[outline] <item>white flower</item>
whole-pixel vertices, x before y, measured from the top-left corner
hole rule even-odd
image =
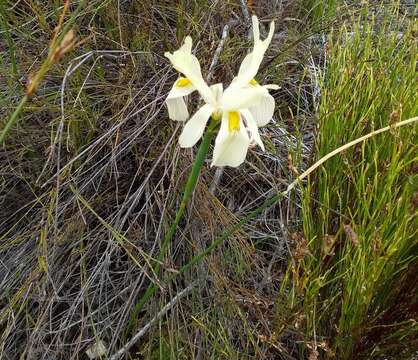
[[[274,112],[275,102],[273,97],[268,93],[268,89],[278,89],[278,85],[268,85],[262,86],[254,79],[257,73],[265,53],[271,41],[274,31],[274,23],[271,22],[268,37],[264,40],[260,40],[259,24],[257,16],[253,16],[252,19],[254,44],[253,51],[245,57],[240,67],[238,74],[233,80],[228,89],[232,92],[237,88],[241,92],[248,89],[251,89],[259,94],[258,101],[244,108],[238,112],[229,112],[227,116],[224,114],[219,132],[215,142],[215,146],[212,165],[223,166],[239,166],[245,159],[248,147],[252,143],[257,143],[264,151],[264,146],[258,132],[258,127],[266,125],[271,119]]]
[[[187,108],[182,98],[197,89],[205,103],[190,119],[185,125],[179,141],[181,147],[192,147],[202,136],[209,118],[220,120],[221,124],[215,143],[212,165],[221,166],[239,166],[245,159],[250,143],[257,143],[264,151],[264,146],[259,135],[258,128],[269,121],[273,114],[274,108],[274,100],[268,93],[268,88],[276,88],[275,85],[260,86],[254,79],[273,34],[275,24],[271,23],[269,35],[264,41],[260,40],[257,17],[253,16],[254,50],[246,56],[240,68],[238,75],[224,92],[222,84],[216,84],[209,87],[203,79],[199,62],[195,56],[191,54],[192,41],[190,37],[186,38],[183,46],[173,53],[164,54],[171,62],[174,68],[185,76],[175,82],[166,100],[170,119],[184,121],[188,118]]]
[[[189,116],[187,108],[183,97],[188,95],[197,89],[205,102],[213,102],[213,96],[211,91],[202,76],[199,61],[191,52],[192,46],[192,40],[190,36],[187,36],[182,47],[172,53],[166,52],[165,55],[170,61],[175,69],[184,75],[175,81],[166,99],[166,103],[170,119],[180,121],[186,121]]]
[[[258,127],[251,113],[248,109],[252,106],[258,103],[265,94],[265,89],[261,87],[248,87],[244,89],[236,88],[223,90],[222,84],[216,84],[210,87],[215,101],[204,105],[195,113],[185,125],[179,141],[181,147],[192,147],[202,136],[208,121],[211,116],[221,121],[221,125],[215,143],[212,165],[221,166],[239,166],[245,159],[250,142],[256,142],[263,150],[264,147],[258,132]]]

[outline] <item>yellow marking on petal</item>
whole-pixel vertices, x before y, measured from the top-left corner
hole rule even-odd
[[[229,112],[228,117],[228,126],[229,132],[238,131],[240,130],[240,116],[238,112]]]
[[[182,77],[181,77],[176,81],[175,86],[180,87],[185,87],[191,84],[191,81],[189,79]]]
[[[249,84],[254,86],[258,85],[258,82],[253,78],[254,79],[250,80]]]

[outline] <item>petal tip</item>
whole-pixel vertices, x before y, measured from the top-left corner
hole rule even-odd
[[[265,85],[265,88],[269,90],[279,90],[281,87],[275,84],[267,84],[269,85]]]
[[[187,143],[187,141],[183,138],[181,137],[183,136],[180,136],[178,142],[180,147],[183,148],[189,148],[193,146],[194,144]]]
[[[275,26],[275,22],[273,21],[270,22],[270,27],[269,32],[274,32]]]

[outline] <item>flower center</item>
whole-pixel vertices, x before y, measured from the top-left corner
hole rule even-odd
[[[181,77],[176,81],[175,85],[178,87],[185,87],[191,84],[191,82],[188,78],[182,77]]]
[[[213,120],[218,121],[222,118],[222,112],[218,110],[217,110],[213,112],[212,115],[211,114]]]
[[[254,86],[258,85],[258,82],[253,78],[254,79],[250,80],[249,84]]]
[[[229,132],[238,131],[240,130],[240,123],[239,125],[240,120],[240,116],[238,112],[229,112],[228,117],[228,126]]]

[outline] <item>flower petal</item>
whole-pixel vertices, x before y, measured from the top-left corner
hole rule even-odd
[[[250,141],[253,142],[253,141],[260,146],[263,151],[265,150],[264,145],[259,134],[258,127],[256,122],[251,112],[247,109],[243,109],[242,111],[241,109],[241,113],[244,117],[247,125],[247,128],[251,135]]]
[[[173,85],[167,97],[167,99],[172,99],[186,96],[196,90],[196,88],[191,84],[184,86],[181,87],[176,85],[177,84],[177,80]]]
[[[249,86],[238,88],[232,85],[226,89],[223,94],[222,101],[222,106],[224,111],[233,110],[237,110],[243,108],[248,108],[256,104],[261,101],[262,97],[265,96],[268,91],[261,86]]]
[[[275,100],[271,95],[267,93],[267,94],[261,97],[260,102],[250,107],[249,109],[255,120],[258,127],[264,126],[272,119],[274,112],[275,104]]]
[[[257,73],[266,51],[270,43],[274,33],[274,22],[271,22],[268,37],[264,40],[260,40],[259,25],[258,19],[255,15],[252,18],[253,36],[254,44],[252,52],[246,55],[241,65],[237,76],[233,82],[234,86],[239,87],[244,86],[254,79]]]
[[[209,104],[205,104],[194,114],[186,124],[180,136],[179,141],[180,146],[184,148],[191,147],[196,144],[198,140],[202,137],[204,131],[208,120],[214,110],[213,106]]]
[[[199,92],[202,97],[206,103],[214,104],[215,100],[213,95],[209,87],[204,80],[201,73],[201,69],[200,64],[198,60],[191,52],[192,41],[190,37],[186,37],[184,45],[179,49],[171,53],[167,52],[164,54],[170,61],[175,69],[179,72],[183,74],[187,79],[191,81],[193,85]]]
[[[264,84],[266,85],[261,85],[265,88],[271,90],[276,90],[280,89],[280,86],[279,86],[275,84]]]
[[[181,121],[185,121],[188,119],[189,115],[187,108],[187,107],[183,98],[184,97],[179,97],[175,98],[166,98],[165,102],[167,106],[169,118],[172,120]]]
[[[239,69],[237,78],[244,75],[245,73],[251,65],[252,63],[252,59],[253,57],[252,52],[245,56],[241,64]]]
[[[218,84],[211,85],[210,88],[212,92],[217,103],[219,103],[222,97],[223,93],[223,84],[221,83],[216,83]]]
[[[224,111],[222,119],[221,127],[215,141],[215,145],[214,149],[213,158],[211,166],[226,166],[237,167],[245,161],[246,156],[250,142],[247,132],[241,121],[240,131],[228,132],[228,113]]]
[[[168,110],[169,118],[173,120],[180,121],[186,121],[189,116],[188,110],[183,97],[188,95],[194,91],[195,87],[192,85],[184,86],[182,87],[176,86],[177,80],[173,85],[165,101]]]
[[[192,47],[192,38],[190,36],[186,36],[186,37],[183,44],[180,48],[179,50],[183,51],[187,53],[191,53]]]

